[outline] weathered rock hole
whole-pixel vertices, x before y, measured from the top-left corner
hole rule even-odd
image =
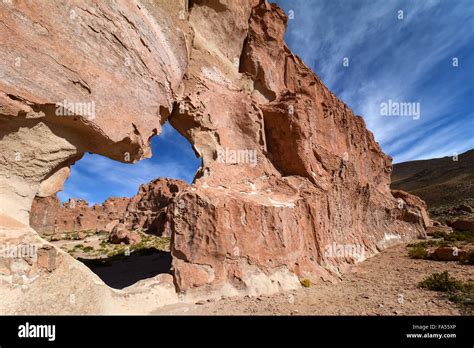
[[[71,175],[65,183],[63,190],[56,195],[45,197],[35,197],[30,214],[30,225],[44,238],[85,264],[108,285],[113,288],[121,289],[142,280],[162,274],[171,274],[172,212],[172,204],[181,191],[193,181],[196,172],[201,165],[201,160],[197,158],[191,144],[170,125],[166,123],[161,134],[151,139],[153,157],[133,164],[126,161],[126,152],[124,156],[124,164],[96,154],[85,154],[83,158],[71,166]]]

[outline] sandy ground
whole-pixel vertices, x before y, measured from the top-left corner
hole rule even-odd
[[[193,304],[180,304],[163,307],[152,314],[209,315],[457,315],[464,314],[457,305],[444,298],[442,293],[421,289],[416,285],[424,278],[434,272],[449,271],[451,275],[461,280],[474,280],[474,266],[461,265],[456,262],[444,262],[410,259],[407,255],[407,249],[403,244],[388,249],[376,256],[354,266],[351,273],[344,274],[341,281],[335,284],[327,283],[314,284],[310,287],[269,296],[237,298],[227,298],[216,301]]]

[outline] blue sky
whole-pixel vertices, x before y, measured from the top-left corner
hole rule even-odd
[[[65,183],[63,191],[58,193],[58,197],[64,202],[71,198],[77,198],[86,199],[90,204],[101,203],[110,196],[121,197],[129,197],[136,194],[140,185],[159,177],[166,177],[184,180],[191,183],[194,176],[201,163],[200,159],[196,157],[190,143],[166,122],[160,135],[152,138],[152,158],[142,160],[133,164],[121,163],[96,154],[85,154],[83,158],[71,167],[71,176]]]
[[[381,0],[277,0],[278,5],[295,18],[289,20],[286,41],[291,50],[310,66],[328,87],[357,114],[362,115],[384,151],[393,157],[395,163],[411,160],[448,156],[474,148],[474,1],[470,0],[422,0],[393,1]],[[152,139],[153,157],[132,165],[116,162],[101,156],[87,154],[72,167],[71,177],[66,181],[64,191],[58,194],[63,201],[71,197],[87,199],[91,203],[100,203],[110,196],[133,196],[140,185],[158,177],[171,177],[191,181],[200,164],[189,143],[166,123],[163,133]],[[389,100],[402,103],[419,103],[421,117],[381,116],[380,104]],[[458,67],[452,66],[454,56],[458,58]],[[343,67],[343,60],[349,58],[349,66]],[[398,19],[402,10],[404,19]]]
[[[289,20],[286,41],[291,50],[310,66],[328,87],[357,114],[361,115],[384,151],[393,157],[395,163],[411,160],[448,156],[474,148],[474,1],[470,0],[425,0],[390,1],[384,0],[278,0],[277,2],[288,14],[292,13],[294,18]],[[380,104],[389,100],[404,103],[420,103],[420,117],[388,117],[380,115]],[[349,67],[342,66],[344,57],[349,58]],[[458,68],[452,65],[454,56],[458,58]],[[399,19],[399,10],[403,11],[403,19]]]

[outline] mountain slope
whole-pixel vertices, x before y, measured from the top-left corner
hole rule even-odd
[[[463,203],[474,204],[474,148],[458,156],[458,160],[454,162],[453,157],[446,157],[427,160],[422,160],[400,163],[393,166],[391,189],[401,189],[419,196],[426,201],[430,209],[448,206],[455,206]]]

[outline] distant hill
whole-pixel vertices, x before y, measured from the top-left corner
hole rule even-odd
[[[404,190],[419,196],[426,201],[430,209],[434,209],[444,207],[452,207],[463,203],[474,205],[474,148],[458,156],[458,161],[454,161],[452,157],[447,157],[425,160],[412,161],[395,164],[393,167],[391,188]]]

